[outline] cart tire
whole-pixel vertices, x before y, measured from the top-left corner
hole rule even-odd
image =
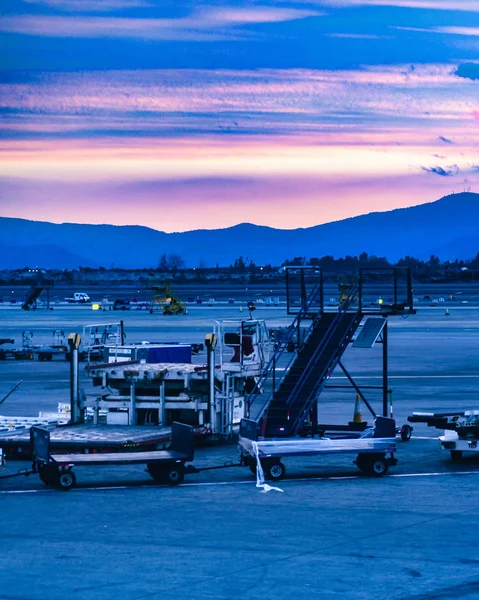
[[[450,454],[453,461],[457,461],[461,460],[463,456],[463,452],[460,450],[452,450]]]
[[[263,465],[262,464],[266,480],[279,481],[285,477],[286,471],[284,464],[281,462],[270,462],[272,463],[267,463]]]
[[[369,472],[370,470],[371,465],[372,461],[370,457],[368,455],[362,454],[358,454],[358,455],[355,461],[353,461],[356,465],[359,470],[363,472]]]
[[[388,464],[385,458],[379,457],[371,460],[370,466],[368,470],[372,475],[379,477],[385,475],[388,471]]]
[[[58,470],[56,466],[52,465],[44,465],[39,468],[39,477],[42,482],[46,485],[55,485],[58,479]]]
[[[410,440],[412,435],[412,427],[406,424],[402,426],[400,434],[401,438],[404,442],[406,442]]]
[[[57,482],[57,486],[62,490],[66,491],[72,488],[76,485],[76,477],[72,470],[66,470],[58,473]]]
[[[166,481],[169,485],[174,486],[180,484],[184,479],[184,465],[180,463],[181,464],[174,465],[166,468]]]
[[[146,469],[149,474],[156,482],[161,483],[166,483],[167,475],[166,467],[155,463],[148,463]]]

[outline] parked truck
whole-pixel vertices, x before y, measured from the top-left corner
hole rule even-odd
[[[68,297],[64,300],[69,303],[84,304],[89,303],[90,301],[90,297],[85,293],[74,293],[72,297]]]

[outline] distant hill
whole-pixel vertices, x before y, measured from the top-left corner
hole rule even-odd
[[[52,244],[24,246],[0,243],[0,268],[5,269],[11,269],[22,268],[26,266],[34,267],[39,266],[45,269],[67,269],[73,266],[96,267],[101,266],[101,263],[72,253],[57,245]]]
[[[479,250],[479,193],[461,193],[444,197],[437,201],[409,208],[369,214],[303,229],[282,230],[245,223],[224,229],[212,230],[200,230],[169,234],[140,226],[58,224],[0,217],[0,268],[12,268],[28,266],[71,268],[79,266],[111,266],[128,268],[156,266],[162,253],[180,255],[189,267],[196,267],[200,264],[227,266],[240,256],[246,257],[258,264],[280,265],[285,259],[300,256],[312,257],[357,255],[362,252],[386,257],[392,261],[408,254],[425,260],[434,253],[443,260],[473,258]]]

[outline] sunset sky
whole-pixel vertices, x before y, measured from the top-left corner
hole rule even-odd
[[[231,0],[204,2],[181,0],[2,0],[0,24],[0,215],[56,222],[140,224],[169,232],[204,228],[209,229],[249,222],[281,228],[305,227],[360,214],[425,203],[455,191],[479,191],[479,0]]]

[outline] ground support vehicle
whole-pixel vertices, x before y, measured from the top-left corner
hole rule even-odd
[[[69,297],[65,298],[65,302],[72,304],[86,304],[91,302],[90,298],[88,294],[84,293],[74,293],[72,297]]]
[[[242,458],[242,463],[250,467],[251,471],[256,472],[257,461],[259,460],[266,478],[270,480],[280,480],[285,476],[286,470],[281,457],[290,456],[318,456],[328,454],[353,454],[357,455],[354,462],[361,471],[376,476],[382,476],[388,472],[389,466],[397,465],[397,459],[393,456],[396,450],[395,429],[395,423],[393,419],[382,417],[377,417],[373,428],[366,430],[360,438],[344,438],[340,439],[318,438],[307,439],[298,437],[273,439],[263,439],[258,436],[258,425],[256,421],[249,419],[243,419],[241,423],[239,442]]]
[[[50,440],[50,432],[46,429],[34,427],[30,431],[32,458],[32,468],[20,470],[16,473],[0,476],[4,478],[37,473],[43,483],[65,490],[71,489],[76,483],[76,476],[73,470],[75,466],[92,466],[144,464],[151,477],[157,482],[173,485],[177,485],[183,481],[185,472],[185,463],[193,460],[194,454],[194,431],[191,426],[173,422],[171,447],[166,450],[157,450],[134,452],[96,453],[90,454],[52,454]]]
[[[455,413],[428,413],[416,412],[407,419],[412,422],[421,422],[438,429],[444,430],[444,435],[439,437],[440,442],[443,449],[450,452],[452,460],[460,460],[463,456],[464,452],[479,452],[479,410],[459,411]]]
[[[54,357],[58,357],[62,359],[65,359],[68,349],[68,345],[64,331],[60,330],[54,330],[52,336],[52,342],[48,344],[44,344],[34,347],[32,351],[37,357],[39,361],[51,361]]]
[[[443,449],[450,452],[451,460],[460,460],[466,452],[477,453],[479,452],[479,436],[459,436],[455,431],[446,430],[443,436],[439,437],[440,442]]]
[[[18,349],[6,348],[0,348],[0,360],[12,359],[19,360],[33,360],[34,356],[33,333],[30,331],[24,331],[22,334],[22,348]],[[0,345],[7,344],[14,344],[14,339],[0,339]]]

